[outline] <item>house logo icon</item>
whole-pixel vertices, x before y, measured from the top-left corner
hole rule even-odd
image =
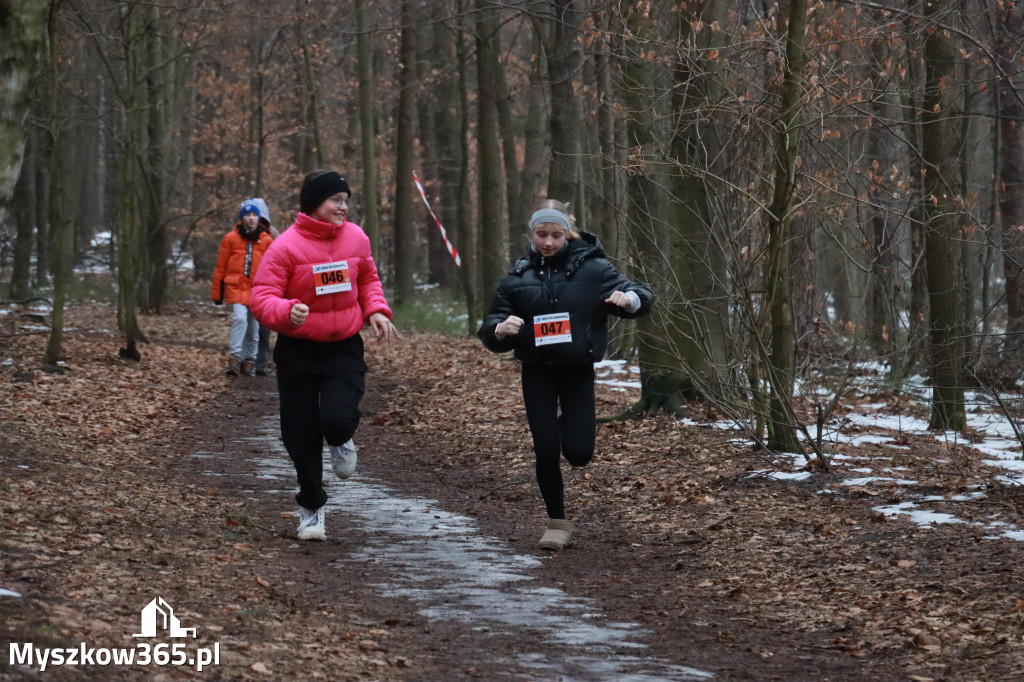
[[[189,637],[196,638],[196,628],[185,628],[181,627],[179,620],[174,614],[171,606],[161,597],[156,597],[141,610],[141,632],[133,635],[133,637],[157,637],[158,626],[167,631],[171,638]]]

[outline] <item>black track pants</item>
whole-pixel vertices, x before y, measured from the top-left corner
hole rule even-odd
[[[565,519],[563,480],[560,468],[561,454],[572,466],[585,466],[594,455],[596,427],[596,412],[593,364],[586,363],[569,365],[524,364],[522,368],[522,390],[536,457],[536,475],[549,518]],[[558,418],[557,409],[560,404],[562,415]]]
[[[339,342],[315,342],[279,334],[274,353],[280,402],[280,416],[282,439],[295,467],[299,486],[296,502],[306,509],[317,509],[326,503],[327,495],[323,488],[323,442],[340,446],[355,435],[361,414],[359,404],[365,392],[365,374],[367,370],[363,357],[363,344],[360,334]]]

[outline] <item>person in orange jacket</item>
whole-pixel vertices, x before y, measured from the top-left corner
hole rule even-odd
[[[270,360],[272,353],[270,346],[271,329],[260,323],[258,339],[258,348],[255,361],[255,376],[268,376]],[[268,206],[263,198],[255,198],[251,200],[256,203],[259,210],[259,225],[265,232],[269,233],[272,239],[276,239],[281,233],[272,225]]]
[[[222,239],[212,282],[211,298],[215,304],[228,304],[232,306],[232,319],[229,341],[227,376],[252,375],[258,348],[259,325],[249,309],[250,295],[252,283],[264,254],[271,243],[272,237],[259,225],[260,211],[258,203],[251,198],[242,202],[239,214],[239,222]]]

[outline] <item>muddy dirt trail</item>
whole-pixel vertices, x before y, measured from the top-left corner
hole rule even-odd
[[[325,470],[330,496],[325,544],[294,541],[294,474],[279,439],[273,379],[242,381],[220,399],[219,417],[198,425],[193,450],[182,464],[252,503],[275,536],[266,541],[285,545],[276,555],[273,581],[336,614],[354,606],[365,624],[383,626],[387,643],[377,643],[399,667],[390,671],[410,680],[493,679],[542,680],[878,680],[877,673],[825,648],[787,644],[791,633],[773,632],[698,604],[684,612],[669,613],[664,588],[676,580],[688,553],[676,547],[655,548],[656,563],[648,550],[639,561],[637,544],[606,518],[582,524],[572,546],[555,555],[535,548],[544,524],[523,473],[502,484],[500,467],[445,465],[446,449],[379,418],[393,392],[406,389],[385,376],[372,376],[357,441],[361,449],[356,477],[342,482]],[[255,426],[243,434],[225,432],[222,417],[232,422],[247,420]],[[579,472],[565,471],[568,484]]]

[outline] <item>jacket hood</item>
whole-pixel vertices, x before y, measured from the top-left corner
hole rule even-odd
[[[605,252],[599,238],[593,233],[581,231],[579,238],[567,240],[564,248],[557,253],[549,257],[544,257],[531,247],[526,254],[517,261],[508,274],[520,275],[531,267],[536,268],[547,265],[564,266],[570,278],[583,262],[589,258],[605,256]]]

